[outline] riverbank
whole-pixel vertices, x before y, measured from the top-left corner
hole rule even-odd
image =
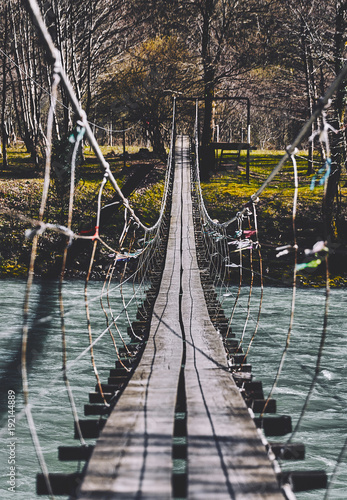
[[[293,175],[293,165],[289,160],[262,194],[256,206],[260,252],[254,251],[252,257],[255,284],[259,282],[260,259],[265,284],[273,286],[291,286],[293,281],[294,251],[290,247],[287,255],[278,256],[280,247],[294,244],[293,217],[294,184]],[[237,167],[228,168],[214,173],[209,182],[202,184],[204,199],[211,218],[224,222],[233,218],[250,199],[267,178],[283,155],[284,151],[258,151],[251,151],[250,172],[250,183],[246,184],[246,158],[243,154]],[[311,190],[313,175],[307,175],[307,152],[299,152],[296,158],[299,184],[296,215],[294,224],[298,249],[297,263],[302,264],[309,260],[307,254],[319,240],[324,240],[323,195],[323,186],[317,185]],[[347,174],[343,173],[340,192],[341,212],[339,216],[339,236],[333,242],[329,241],[329,262],[330,286],[335,287],[347,287]],[[324,252],[316,256],[316,260],[320,259],[322,263],[316,267],[308,267],[297,272],[297,285],[305,287],[324,287],[326,280],[325,257]],[[243,261],[246,276],[252,264]]]
[[[33,227],[32,221],[38,220],[43,186],[43,172],[37,173],[30,161],[30,157],[24,149],[9,149],[9,168],[0,173],[0,277],[26,277],[31,251],[31,241],[25,237],[25,231]],[[150,151],[137,148],[130,149],[125,162],[120,153],[121,149],[116,147],[102,147],[103,152],[120,187],[129,191],[136,185],[136,189],[127,197],[141,219],[145,220],[150,227],[155,221],[159,212],[164,182],[166,167],[165,163],[153,157]],[[74,206],[72,228],[75,234],[94,234],[96,222],[98,196],[103,173],[93,153],[86,148],[84,153],[85,159],[77,169],[74,197]],[[47,230],[38,245],[35,273],[40,276],[50,278],[59,275],[66,240],[64,236]],[[44,220],[54,224],[67,225],[69,187],[64,176],[61,183],[53,166],[49,192],[45,212]],[[92,245],[92,241],[74,240],[72,247],[71,258],[68,263],[67,276],[83,278],[88,267]],[[103,225],[102,236],[104,240],[110,247],[118,248],[118,240],[124,226],[124,215],[122,210],[118,210],[119,206],[116,206]],[[101,279],[105,274],[110,261],[109,257],[110,251],[101,249],[96,256],[95,269],[92,274],[92,279]],[[106,183],[103,190],[102,205],[113,203],[115,193],[110,183]],[[64,174],[63,165],[60,169]]]
[[[31,249],[31,241],[25,238],[25,231],[32,226],[30,221],[38,218],[43,186],[43,176],[35,171],[24,149],[9,149],[9,168],[0,174],[0,277],[26,277]],[[292,218],[294,189],[292,164],[288,162],[262,195],[257,207],[259,236],[261,254],[253,251],[252,264],[244,262],[246,283],[248,270],[253,268],[255,285],[259,284],[260,258],[263,272],[264,285],[279,286],[291,286],[293,273],[293,252],[284,257],[276,257],[278,247],[293,244],[293,222]],[[213,172],[209,181],[202,184],[205,201],[211,217],[223,222],[232,218],[259,188],[282,156],[283,152],[275,151],[252,151],[250,166],[250,183],[246,184],[245,167],[245,156],[241,157],[239,166]],[[127,155],[125,163],[117,148],[104,147],[103,151],[120,186],[124,186],[133,175],[143,169],[148,172],[129,198],[136,212],[150,227],[155,221],[159,211],[166,165],[153,157],[147,150],[132,150]],[[307,175],[307,156],[302,152],[297,159],[299,179],[299,191],[296,224],[299,264],[305,259],[305,250],[311,249],[324,235],[322,211],[323,188],[319,186],[312,190],[310,188],[312,177]],[[73,219],[73,229],[75,233],[88,233],[95,225],[97,199],[102,173],[92,152],[86,149],[84,162],[78,168]],[[39,245],[35,271],[40,276],[49,278],[59,275],[65,239],[55,233],[47,232]],[[330,245],[329,267],[331,287],[343,287],[347,285],[346,242],[342,238]],[[44,220],[65,225],[67,218],[67,195],[53,177]],[[91,252],[91,241],[81,244],[73,243],[74,253],[67,268],[67,277],[84,279]],[[124,225],[124,218],[121,210],[115,210],[104,226],[102,235],[110,246],[116,246]],[[325,287],[325,263],[315,268],[308,268],[298,272],[298,286]],[[92,279],[104,279],[110,262],[109,252],[101,249],[96,258]],[[112,202],[115,190],[107,183],[103,195],[103,203]],[[343,188],[340,193],[343,208],[347,206],[347,188]],[[347,175],[342,180],[342,185],[347,182]],[[232,280],[238,282],[236,273]]]

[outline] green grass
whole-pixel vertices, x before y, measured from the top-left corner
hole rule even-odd
[[[136,213],[140,218],[141,220],[145,221],[146,225],[150,226],[154,224],[157,220],[160,209],[162,199],[164,191],[164,182],[162,181],[152,185],[150,189],[143,189],[139,191],[134,193],[130,198],[130,202]]]
[[[4,209],[0,215],[0,276],[24,276],[27,272],[31,246],[31,242],[25,239],[25,230],[31,227],[31,222],[20,221],[19,215],[31,219],[38,219],[43,187],[43,164],[38,173],[24,148],[8,148],[8,168],[0,170],[0,209]],[[81,230],[89,230],[95,226],[99,190],[104,173],[92,151],[85,147],[85,162],[77,168],[77,179],[74,196],[74,207],[72,228],[77,234]],[[157,220],[163,189],[163,182],[156,183],[156,178],[129,198],[137,213],[149,227]],[[46,232],[39,245],[37,263],[37,273],[48,274],[50,269],[61,257],[64,238],[54,233]],[[52,179],[44,217],[45,221],[66,225],[67,221],[68,196],[69,186],[57,189]],[[124,161],[119,156],[123,149],[119,147],[101,147],[120,188],[132,172],[132,165],[138,164],[139,160],[127,161],[124,169]],[[118,239],[124,224],[123,210],[117,210],[101,236],[112,247],[117,247]],[[113,186],[108,181],[102,192],[102,204],[105,205],[111,201],[115,193]],[[137,152],[139,148],[126,148],[129,153]],[[80,268],[84,263],[80,261]]]
[[[291,271],[293,264],[291,258],[276,259],[276,247],[294,243],[292,214],[293,210],[294,184],[293,167],[292,162],[288,161],[261,195],[257,208],[259,235],[264,261],[264,267],[267,271],[268,276],[273,283],[290,281]],[[222,223],[233,218],[257,191],[285,153],[281,151],[252,151],[250,157],[250,183],[246,183],[246,154],[241,155],[240,165],[237,170],[231,168],[214,172],[209,181],[201,184],[206,205],[211,217]],[[322,209],[324,192],[322,186],[316,186],[314,190],[310,189],[312,176],[307,176],[307,152],[300,152],[297,157],[297,166],[299,183],[296,222],[296,235],[301,254],[307,248],[311,248],[316,241],[323,238],[324,230]],[[346,267],[339,258],[331,255],[333,280],[340,285],[346,281],[340,274],[347,276]],[[300,283],[315,285],[323,282],[324,269],[320,269],[309,274],[301,273],[300,278]],[[346,213],[347,201],[347,187],[342,187],[340,193],[344,212]],[[341,187],[347,183],[347,174],[343,172],[341,182]],[[321,165],[317,156],[315,170],[319,169]],[[229,228],[232,234],[235,224]]]
[[[252,151],[250,158],[250,183],[246,183],[245,155],[241,156],[240,168],[238,170],[230,169],[214,173],[209,182],[202,184],[203,192],[212,216],[222,221],[231,219],[260,187],[275,167],[285,152]],[[289,160],[265,190],[260,197],[260,205],[270,212],[289,213],[292,209],[294,190],[293,164]],[[312,176],[307,176],[307,156],[306,152],[301,152],[297,158],[297,166],[299,182],[299,188],[298,203],[299,209],[309,205],[319,210],[323,201],[323,187],[317,185],[314,190],[310,189]],[[345,199],[347,195],[347,189],[343,188],[340,195]],[[342,179],[342,185],[347,182],[347,176],[344,172]]]

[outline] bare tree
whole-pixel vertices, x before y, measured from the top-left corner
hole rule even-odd
[[[334,104],[334,123],[335,128],[338,132],[332,137],[332,146],[331,151],[332,167],[328,182],[325,204],[324,209],[325,213],[328,236],[334,239],[343,236],[346,230],[346,221],[341,215],[341,203],[339,193],[339,186],[342,168],[346,166],[346,152],[347,150],[346,137],[344,125],[345,111],[347,96],[347,86],[342,86],[338,89]],[[346,0],[335,0],[334,10],[335,14],[335,23],[333,63],[336,76],[340,72],[347,59],[346,54],[347,32],[347,4]]]
[[[30,20],[24,15],[21,5],[12,0],[8,3],[10,7],[9,12],[12,40],[12,56],[14,63],[10,72],[13,98],[17,118],[24,142],[35,166],[38,167],[39,163],[40,151],[42,156],[42,150],[45,140],[41,118],[43,108],[47,94],[44,90],[47,85],[47,80],[46,75],[42,70],[41,60],[42,56],[41,51],[37,43]]]
[[[257,40],[261,15],[268,10],[269,1],[241,0],[198,0],[191,2],[184,0],[177,0],[171,8],[173,15],[166,20],[188,46],[191,54],[198,58],[201,69],[201,87],[205,102],[202,138],[202,147],[208,146],[212,139],[213,121],[213,101],[217,90],[225,78],[234,78],[258,64],[259,51],[254,49],[254,44]],[[208,170],[212,164],[206,149],[204,156],[206,160],[202,166],[201,174],[203,178],[208,177]]]
[[[7,166],[7,157],[8,133],[8,129],[6,117],[7,92],[8,88],[7,75],[7,63],[6,52],[8,45],[8,34],[9,30],[8,19],[8,3],[7,1],[0,7],[0,13],[2,21],[1,31],[0,35],[2,39],[1,42],[5,52],[2,53],[2,89],[1,116],[1,138],[2,148],[0,148],[0,155],[2,152],[3,161],[2,161],[4,170]]]

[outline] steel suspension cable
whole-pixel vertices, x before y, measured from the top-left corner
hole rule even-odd
[[[292,214],[293,247],[294,251],[294,264],[292,284],[292,292],[291,307],[290,320],[284,349],[280,361],[274,381],[261,414],[261,417],[263,417],[269,402],[277,385],[281,373],[284,365],[285,360],[289,347],[294,318],[295,310],[296,288],[297,259],[298,253],[296,223],[297,205],[299,184],[298,180],[297,163],[294,155],[295,151],[291,155],[292,165],[293,163],[294,181],[294,192]]]

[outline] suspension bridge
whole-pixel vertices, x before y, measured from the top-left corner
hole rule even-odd
[[[256,207],[256,200],[249,204],[236,217],[237,236],[227,236],[227,228],[210,219],[204,205],[199,179],[198,126],[198,103],[196,109],[195,138],[175,135],[175,106],[165,188],[160,218],[154,227],[144,231],[143,250],[117,254],[106,279],[111,280],[116,265],[123,262],[124,268],[134,258],[139,262],[131,280],[139,281],[146,293],[137,310],[137,320],[129,324],[128,332],[130,339],[116,350],[115,368],[111,368],[107,382],[101,380],[94,365],[97,383],[85,407],[85,415],[99,418],[82,420],[75,414],[75,438],[81,441],[80,446],[73,447],[59,446],[59,458],[65,461],[86,460],[84,473],[60,474],[38,474],[37,489],[39,494],[70,494],[79,499],[98,498],[203,498],[260,499],[295,498],[292,489],[325,488],[327,479],[324,471],[292,472],[282,473],[276,458],[302,459],[305,447],[299,443],[270,444],[265,436],[284,436],[292,431],[290,415],[263,416],[276,411],[276,400],[264,398],[261,382],[253,380],[241,339],[236,339],[214,287],[214,276],[224,279],[233,266],[231,256],[234,251],[241,257],[244,250],[256,247]],[[131,231],[134,220],[126,218],[121,240],[122,245]],[[251,216],[255,222],[255,230],[243,230],[243,220],[249,224]],[[97,438],[96,446],[87,446],[85,439]],[[90,349],[92,353],[96,341],[91,338]],[[116,320],[112,314],[112,322],[117,329]],[[94,247],[99,242],[94,235]]]
[[[180,137],[178,141],[175,157],[175,170],[169,231],[164,270],[157,298],[154,305],[148,339],[140,362],[115,408],[109,418],[90,460],[78,498],[109,498],[110,491],[118,498],[135,497],[153,499],[172,498],[172,488],[180,490],[175,496],[195,498],[281,498],[274,472],[240,393],[227,366],[222,337],[215,329],[210,319],[202,288],[196,254],[190,182],[190,154],[188,137]],[[180,474],[173,472],[172,460],[176,453],[187,460]]]
[[[265,399],[261,382],[253,379],[252,366],[246,361],[259,327],[263,289],[262,277],[259,310],[248,346],[244,341],[245,326],[240,339],[232,332],[232,322],[242,283],[243,255],[245,251],[258,253],[261,277],[261,256],[258,233],[257,206],[259,197],[288,159],[293,163],[295,192],[293,204],[293,222],[294,226],[298,187],[295,158],[296,148],[319,116],[322,122],[320,138],[325,149],[329,149],[325,111],[330,99],[347,74],[347,66],[339,75],[269,177],[245,205],[228,222],[220,223],[211,219],[205,206],[199,178],[198,99],[196,103],[194,137],[176,136],[176,99],[174,101],[171,137],[163,199],[158,220],[154,226],[148,228],[136,214],[120,189],[97,143],[87,119],[62,68],[60,59],[42,19],[35,0],[28,0],[28,7],[54,66],[50,108],[48,114],[45,182],[39,217],[27,235],[32,241],[32,252],[24,308],[22,347],[22,372],[25,412],[42,472],[37,477],[37,493],[52,497],[66,495],[80,499],[237,499],[295,499],[294,491],[327,487],[327,474],[320,470],[282,472],[278,459],[304,459],[304,444],[293,442],[302,414],[293,431],[290,415],[276,415],[276,402],[272,396],[287,353],[295,309],[297,249],[296,240],[281,250],[295,253],[291,312],[286,346],[279,364],[277,376],[270,394]],[[64,461],[82,461],[85,465],[82,471],[67,474],[53,473],[47,468],[31,409],[27,364],[27,350],[29,327],[29,301],[34,274],[38,242],[50,230],[66,236],[59,291],[62,339],[63,379],[73,415],[75,439],[79,440],[79,446],[59,446],[59,460]],[[50,156],[58,85],[65,87],[78,120],[71,165],[71,181],[68,220],[66,226],[44,221],[50,174]],[[77,239],[89,240],[93,248],[84,288],[89,346],[72,362],[67,359],[68,334],[65,322],[63,283],[67,256],[72,242]],[[82,236],[74,231],[72,216],[73,212],[76,156],[85,133],[103,169],[97,204],[95,235]],[[97,337],[92,330],[88,298],[88,287],[98,245],[114,253],[114,260],[108,271],[101,295],[102,313],[107,326]],[[110,183],[124,207],[124,227],[116,249],[104,241],[100,224],[105,183]],[[80,418],[68,376],[77,360],[89,354],[96,383],[84,408],[86,419]],[[101,377],[94,357],[99,341],[109,335],[116,365],[111,367],[107,381]],[[240,283],[230,317],[223,311],[223,296],[215,291],[218,283],[229,283],[230,273],[237,268],[240,272]],[[116,269],[121,278],[117,288],[122,298],[123,310],[118,315],[113,311],[110,300]],[[329,286],[327,278],[326,306],[321,345],[323,350],[328,310]],[[319,372],[320,351],[314,377],[304,406],[303,415]],[[124,297],[123,286],[132,283],[134,292],[128,304]],[[266,437],[292,435],[286,443],[271,443]],[[323,167],[323,184],[327,182],[331,162],[328,158]],[[117,321],[122,313],[128,326],[126,333],[121,331]],[[328,248],[320,242],[319,255],[327,259]],[[308,254],[313,262],[319,252],[313,249]],[[131,317],[130,309],[136,304],[136,318]],[[96,445],[87,445],[88,439],[97,439]],[[246,325],[251,315],[247,310]]]
[[[60,460],[88,460],[84,473],[67,475],[53,474],[38,476],[38,493],[48,494],[47,481],[52,494],[74,494],[78,499],[97,498],[199,498],[266,499],[293,498],[288,480],[295,481],[295,473],[282,475],[273,451],[260,428],[265,426],[268,435],[283,435],[291,431],[291,420],[289,416],[255,418],[252,407],[257,413],[274,411],[275,400],[265,400],[260,382],[252,382],[251,367],[246,361],[246,356],[231,329],[214,289],[203,241],[206,234],[199,210],[202,205],[196,158],[192,153],[192,143],[187,136],[179,136],[170,156],[167,183],[166,206],[162,213],[160,236],[154,248],[157,260],[150,266],[151,257],[146,256],[147,276],[152,285],[146,291],[146,298],[137,311],[138,321],[132,323],[129,333],[132,339],[117,351],[116,367],[111,369],[107,384],[99,380],[85,407],[85,415],[99,415],[99,419],[76,420],[74,437],[83,439],[79,447],[59,447]],[[277,445],[277,455],[302,458],[303,446],[297,444]],[[315,488],[326,481],[324,473],[315,473]],[[95,447],[86,446],[84,440],[99,437]],[[312,472],[304,477],[307,483],[312,479]],[[172,133],[172,145],[176,142]]]

